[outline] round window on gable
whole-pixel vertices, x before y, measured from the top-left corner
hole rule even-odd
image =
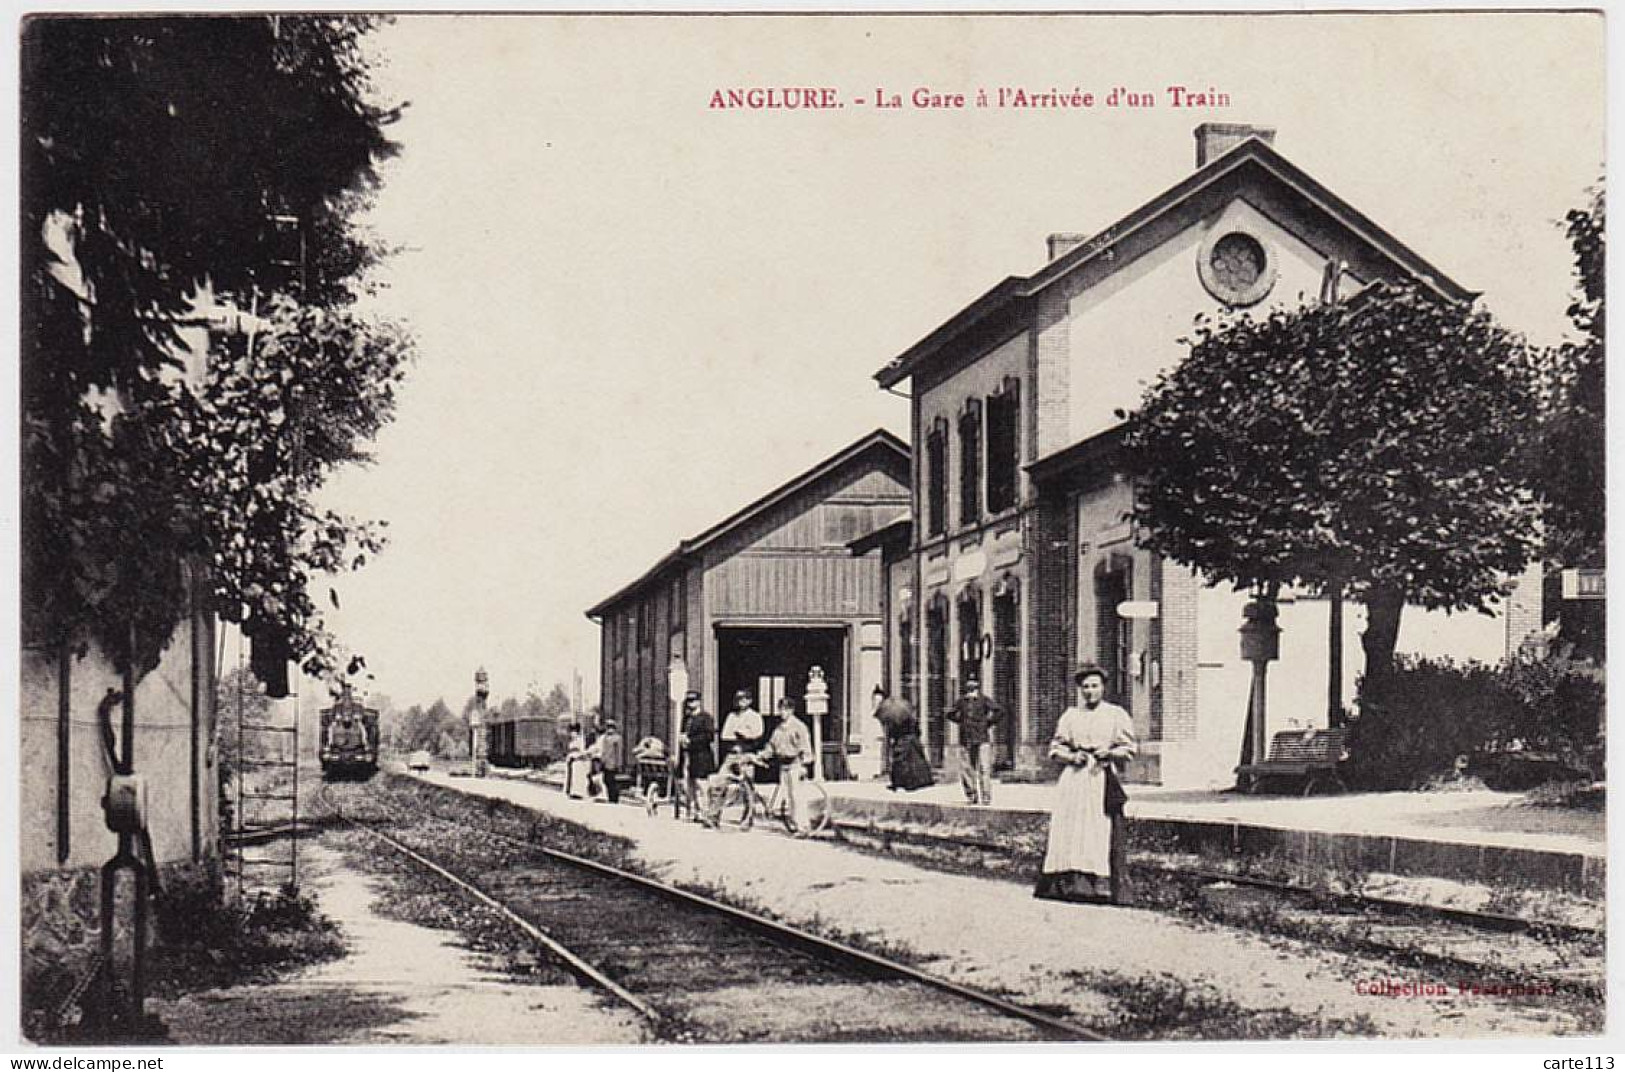
[[[1256,236],[1246,231],[1233,229],[1216,229],[1203,244],[1198,257],[1198,272],[1205,289],[1217,299],[1229,306],[1248,306],[1262,300],[1272,289],[1276,276],[1275,260],[1269,248]]]

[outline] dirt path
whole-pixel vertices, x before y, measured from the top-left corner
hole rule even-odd
[[[635,1016],[603,1005],[593,993],[573,984],[510,982],[485,958],[458,943],[454,934],[387,917],[377,910],[391,877],[364,873],[349,866],[340,852],[324,839],[301,845],[301,871],[321,910],[339,924],[348,944],[348,955],[271,985],[235,987],[198,993],[154,1009],[167,1022],[175,1043],[186,1045],[304,1044],[529,1045],[635,1044],[647,1038]]]

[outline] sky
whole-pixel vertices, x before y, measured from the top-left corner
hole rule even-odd
[[[483,664],[496,699],[583,677],[588,704],[598,697],[598,629],[583,614],[676,545],[879,426],[908,438],[908,402],[876,387],[873,373],[1005,276],[1039,269],[1049,233],[1098,231],[1190,173],[1199,122],[1242,122],[1276,128],[1276,149],[1482,299],[1505,324],[1547,344],[1564,336],[1571,256],[1559,222],[1602,174],[1604,82],[1602,19],[1584,14],[1458,14],[1370,16],[401,16],[373,39],[381,99],[408,102],[368,225],[400,251],[379,273],[375,312],[403,321],[418,338],[418,357],[372,466],[336,474],[325,502],[348,513],[390,521],[391,547],[336,585],[343,607],[329,619],[343,642],[366,655],[376,691],[402,706],[443,697],[459,710]],[[711,109],[719,88],[827,86],[845,106],[829,110]],[[975,108],[977,90],[1094,92],[1092,108]],[[1172,108],[1170,85],[1227,93],[1228,108]],[[911,108],[914,90],[968,95],[964,109]],[[1103,98],[1116,86],[1157,96],[1153,108],[1106,108]],[[875,98],[895,92],[905,107],[877,110]]]

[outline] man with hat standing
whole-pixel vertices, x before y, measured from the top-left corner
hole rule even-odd
[[[615,721],[606,721],[603,731],[593,746],[601,777],[604,794],[602,798],[611,804],[619,801],[619,780],[624,764],[624,744]]]
[[[1004,725],[1006,714],[999,705],[981,694],[979,681],[973,677],[966,679],[963,697],[944,714],[946,719],[957,724],[959,729],[960,769],[962,786],[969,804],[987,806],[992,804],[992,728],[996,722],[1000,724],[1002,732],[1009,733],[1008,725]]]
[[[715,735],[715,724],[710,713],[703,710],[700,693],[691,690],[684,697],[681,722],[675,754],[677,762],[676,774],[681,780],[686,791],[691,821],[704,823],[708,818],[708,809],[700,796],[701,789],[716,770],[716,762],[713,746]]]

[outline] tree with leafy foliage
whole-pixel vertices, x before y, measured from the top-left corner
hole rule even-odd
[[[1567,311],[1575,335],[1554,349],[1540,452],[1539,481],[1547,503],[1545,553],[1547,569],[1544,607],[1548,621],[1556,619],[1558,648],[1563,654],[1601,663],[1606,654],[1606,602],[1563,598],[1563,571],[1576,568],[1602,569],[1606,558],[1605,295],[1605,206],[1598,186],[1586,207],[1570,210],[1563,223],[1573,251],[1577,289]]]
[[[1440,298],[1415,286],[1378,284],[1350,300],[1272,311],[1258,319],[1243,312],[1198,324],[1183,361],[1157,378],[1128,422],[1126,445],[1137,479],[1134,518],[1149,549],[1200,571],[1207,579],[1265,590],[1287,584],[1361,600],[1368,611],[1363,688],[1373,687],[1392,667],[1402,610],[1407,602],[1446,611],[1487,610],[1507,591],[1507,581],[1538,552],[1540,505],[1529,485],[1527,458],[1539,402],[1540,364],[1531,349],[1478,308]]]
[[[380,254],[352,222],[376,183],[376,165],[396,150],[383,131],[395,114],[373,102],[362,42],[375,18],[274,16],[215,17],[33,17],[22,33],[22,553],[24,628],[32,638],[81,650],[93,639],[116,664],[142,674],[153,666],[187,607],[188,573],[212,587],[212,608],[284,659],[301,660],[308,672],[336,672],[342,661],[305,589],[315,574],[354,568],[381,547],[377,529],[313,507],[312,494],[333,466],[365,458],[361,447],[390,417],[410,347],[403,333],[354,312],[363,272]],[[211,300],[253,313],[248,336],[213,337],[207,366],[200,374],[185,361]]]
[[[541,712],[543,716],[559,720],[568,720],[572,714],[573,708],[569,695],[562,684],[556,683],[551,688],[545,698],[541,699]]]
[[[1572,567],[1602,567],[1605,557],[1606,480],[1605,475],[1605,326],[1605,205],[1600,188],[1593,191],[1588,207],[1569,211],[1564,222],[1572,246],[1578,290],[1567,311],[1578,337],[1558,347],[1554,369],[1552,411],[1546,425],[1541,482],[1548,503],[1546,549],[1550,561]]]
[[[467,726],[463,719],[453,712],[443,699],[438,699],[426,708],[415,703],[401,713],[392,730],[396,749],[402,753],[423,749],[444,756],[466,755]]]

